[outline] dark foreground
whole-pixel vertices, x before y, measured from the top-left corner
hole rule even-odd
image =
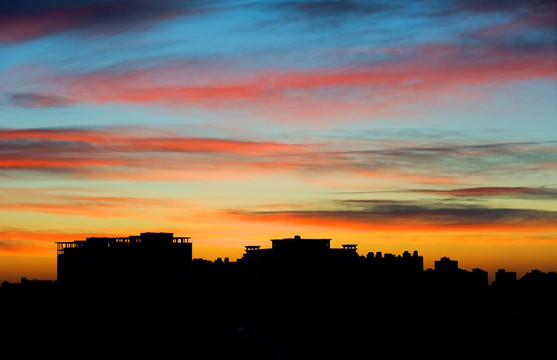
[[[103,309],[87,307],[64,308],[55,304],[35,303],[2,308],[2,324],[0,357],[6,359],[189,359],[307,359],[328,358],[351,359],[409,356],[459,357],[468,356],[510,355],[537,358],[554,352],[557,336],[557,313],[537,310],[512,312],[498,311],[470,311],[465,309],[441,308],[406,309],[391,307],[371,311],[335,309],[334,304],[327,309],[309,304],[286,307],[280,311],[257,312],[246,316],[225,314],[207,309],[182,309],[179,304],[169,304],[156,310],[138,309],[132,311],[116,307]]]

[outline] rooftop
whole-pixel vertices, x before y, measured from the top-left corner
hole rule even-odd
[[[140,236],[118,237],[90,237],[85,240],[77,240],[69,242],[56,242],[57,246],[57,254],[59,255],[64,254],[65,249],[71,249],[88,247],[92,246],[98,248],[108,248],[118,246],[132,246],[142,244],[146,245],[173,244],[187,244],[192,237],[174,237],[172,233],[167,233],[161,232],[157,233],[151,232],[140,233]]]

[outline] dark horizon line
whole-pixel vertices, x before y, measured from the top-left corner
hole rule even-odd
[[[174,236],[174,233],[158,232],[152,232],[143,232],[138,235],[107,237],[98,236],[88,237],[84,240],[64,241],[56,242],[58,255],[60,255],[63,248],[69,244],[84,244],[89,240],[97,242],[104,241],[108,243],[116,242],[123,245],[141,241],[141,237],[145,234],[150,235],[171,234],[174,241],[183,241],[190,242],[191,236]],[[357,249],[358,244],[340,244],[344,248],[347,246],[354,247],[349,250],[354,250],[360,260],[366,259],[366,257],[379,255],[383,257],[391,257],[400,258],[406,253],[411,253],[407,250],[404,250],[402,255],[398,255],[381,251],[369,252],[365,255],[358,254]],[[236,261],[230,261],[230,257],[217,257],[214,261],[200,257],[191,259],[197,261],[213,263],[239,263],[243,258],[237,258]],[[528,271],[524,271],[520,279],[529,274],[535,273],[556,274],[557,270],[542,271],[535,267]],[[331,239],[323,239],[303,238],[299,235],[295,235],[291,238],[275,239],[271,239],[268,241],[283,240],[304,240],[308,241],[317,240],[333,240]],[[489,285],[492,285],[495,281],[495,276],[498,272],[502,271],[506,273],[517,275],[521,273],[514,271],[508,271],[500,266],[498,270],[493,272],[493,279]],[[58,281],[56,279],[41,279],[33,278],[29,280],[27,276],[21,276],[19,284],[25,281]],[[271,250],[272,248],[262,248],[258,245],[245,245],[246,252],[248,248],[257,248],[257,250]],[[486,272],[489,277],[489,272],[477,267],[468,270],[458,267],[458,269],[463,271],[472,272],[476,270],[480,270]],[[434,260],[434,264],[438,261],[447,260],[456,261],[458,266],[458,260],[453,260],[447,256],[443,256],[438,260]],[[421,270],[424,272],[435,271],[434,267]],[[1,283],[15,283],[4,279]],[[413,250],[413,253],[418,253],[418,250]]]

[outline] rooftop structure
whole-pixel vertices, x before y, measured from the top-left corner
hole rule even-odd
[[[172,233],[160,233],[146,232],[139,235],[140,236],[118,237],[90,237],[85,240],[78,240],[70,242],[57,242],[57,255],[63,255],[67,249],[92,249],[111,248],[136,247],[140,246],[145,247],[151,247],[172,246],[172,244],[187,244],[192,237],[174,237]]]
[[[330,248],[330,243],[331,239],[302,239],[300,235],[296,235],[292,238],[276,239],[271,240],[273,249],[296,250],[300,249],[313,250],[321,250]]]
[[[357,257],[357,245],[353,244],[345,244],[340,248],[331,248],[331,239],[305,239],[298,235],[291,238],[275,239],[270,240],[272,244],[271,248],[263,248],[253,245],[245,246],[246,252],[241,260],[246,261],[271,262],[276,264],[281,263],[287,263],[291,265],[295,263],[309,263],[317,261],[335,261],[347,256],[355,260]]]

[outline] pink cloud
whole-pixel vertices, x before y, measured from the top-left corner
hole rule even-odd
[[[77,176],[96,177],[100,175],[112,177],[137,177],[139,174],[142,179],[161,176],[182,179],[178,175],[186,172],[195,178],[210,178],[214,172],[230,172],[243,173],[247,169],[281,168],[294,166],[289,159],[290,156],[304,154],[309,151],[308,146],[303,144],[293,144],[264,140],[243,140],[206,138],[182,136],[164,136],[162,132],[153,131],[151,136],[134,133],[133,129],[123,129],[117,128],[110,130],[63,129],[48,129],[0,130],[0,168],[7,170],[31,170],[69,173]]]
[[[515,51],[511,48],[500,47],[488,48],[472,48],[443,44],[433,44],[405,49],[391,49],[395,60],[373,65],[302,70],[264,70],[249,72],[233,72],[221,68],[205,69],[200,77],[197,69],[175,66],[115,71],[108,69],[80,74],[60,75],[38,80],[46,90],[35,97],[47,99],[58,98],[65,99],[67,104],[82,103],[109,103],[152,104],[200,108],[213,110],[238,109],[256,112],[286,121],[293,121],[304,118],[348,117],[392,110],[404,104],[436,102],[440,97],[450,96],[460,101],[468,101],[470,96],[462,89],[485,84],[494,84],[535,79],[553,79],[557,74],[556,56],[550,53]]]
[[[134,217],[141,213],[146,209],[161,208],[184,205],[173,199],[158,199],[135,197],[105,196],[76,195],[66,194],[60,191],[53,190],[31,189],[0,189],[0,206],[7,211],[15,211],[36,212],[69,216],[74,215],[105,218],[108,217]]]
[[[5,175],[23,171],[39,171],[56,175],[106,179],[122,178],[129,179],[156,180],[170,179],[174,180],[195,179],[238,178],[277,173],[301,175],[311,181],[316,177],[335,175],[329,180],[349,183],[353,180],[357,183],[367,179],[374,181],[396,181],[408,184],[439,184],[446,185],[508,176],[517,166],[543,169],[552,150],[542,143],[496,143],[469,145],[457,142],[453,143],[430,144],[426,147],[404,141],[331,141],[287,143],[265,139],[225,139],[196,137],[165,133],[160,130],[138,131],[131,128],[107,129],[28,129],[22,130],[0,129],[0,167]],[[485,168],[484,157],[489,156],[492,162],[497,158],[501,159],[499,167],[482,172],[482,179],[477,179],[478,173],[469,169]],[[538,155],[536,163],[531,157],[525,165],[524,158],[514,156],[527,152]]]

